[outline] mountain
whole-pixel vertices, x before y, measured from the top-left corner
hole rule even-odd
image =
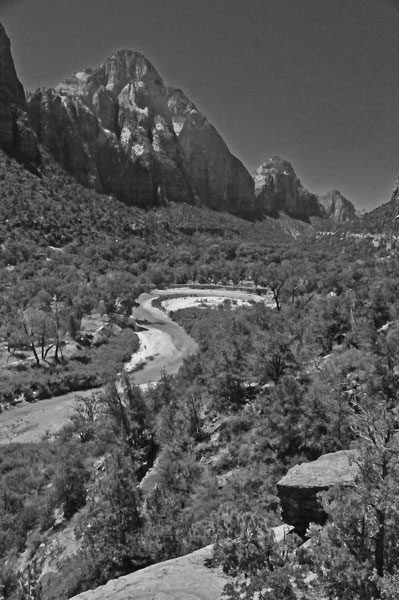
[[[39,140],[62,166],[81,183],[104,193],[115,195],[129,204],[145,206],[161,204],[166,201],[195,201],[195,193],[187,175],[185,156],[176,138],[167,104],[165,87],[161,78],[149,61],[140,53],[123,50],[114,54],[95,70],[86,69],[61,82],[55,90],[39,91],[30,96],[28,105],[30,118]]]
[[[260,211],[265,214],[275,216],[280,212],[284,212],[290,216],[298,219],[307,220],[312,216],[326,216],[323,210],[320,206],[316,195],[311,193],[303,187],[292,166],[289,162],[278,156],[273,156],[267,161],[261,164],[256,171],[254,175],[255,187],[255,194]]]
[[[318,195],[318,200],[324,209],[328,218],[338,222],[342,222],[350,220],[357,220],[356,210],[353,204],[337,190],[332,190],[323,195]]]
[[[218,210],[223,210],[249,217],[254,217],[254,202],[253,183],[249,174],[239,160],[232,156],[223,140],[216,130],[181,91],[166,88],[161,77],[146,57],[140,53],[122,49],[115,53],[96,69],[84,69],[59,84],[55,90],[38,91],[29,97],[29,115],[38,139],[65,169],[81,183],[103,193],[112,194],[128,203],[147,207],[172,201],[204,204]]]
[[[310,217],[319,217],[339,222],[357,219],[356,211],[352,203],[337,190],[333,190],[322,196],[318,196],[310,192],[302,185],[293,168],[291,163],[276,155],[260,165],[254,175],[256,200],[259,211],[263,214],[275,216],[282,212],[294,218],[308,221]]]
[[[10,42],[4,28],[0,22],[0,148],[27,166],[33,168],[35,164],[39,162],[39,156],[36,138],[29,124],[26,112],[27,108],[24,90],[22,85],[19,81],[16,73],[10,47]]]
[[[97,68],[81,70],[63,81],[54,89],[37,90],[26,98],[23,88],[17,77],[10,49],[10,43],[4,28],[0,25],[0,147],[32,170],[40,163],[40,152],[46,151],[71,175],[80,183],[101,193],[112,195],[128,204],[147,208],[177,202],[200,205],[253,220],[265,216],[276,216],[282,212],[293,218],[307,221],[313,216],[342,220],[353,217],[354,209],[350,202],[335,190],[320,199],[303,187],[291,164],[276,155],[259,167],[253,179],[240,161],[232,155],[222,137],[195,105],[180,89],[165,86],[161,76],[143,54],[127,50],[119,50]]]

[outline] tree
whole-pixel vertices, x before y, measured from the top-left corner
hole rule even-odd
[[[293,584],[294,580],[301,581],[301,568],[290,564],[290,559],[297,544],[295,536],[286,537],[283,543],[277,543],[270,520],[264,515],[257,513],[241,513],[233,508],[226,507],[221,509],[215,517],[215,526],[216,539],[213,552],[214,561],[222,566],[224,572],[236,578],[233,583],[226,584],[224,591],[226,597],[230,600],[251,600],[255,598],[259,600],[296,600]]]
[[[85,505],[87,494],[87,490],[86,486],[89,479],[89,472],[86,468],[82,459],[80,449],[69,442],[61,458],[61,462],[54,482],[55,500],[62,503],[64,517],[69,520],[79,509]]]
[[[79,530],[82,536],[82,543],[83,549],[89,556],[88,565],[90,572],[87,577],[89,585],[99,585],[114,577],[131,572],[150,563],[150,558],[142,543],[142,534],[143,520],[141,495],[135,474],[137,467],[128,456],[124,456],[121,449],[117,449],[107,460],[105,474],[98,479],[93,490],[93,496],[88,506],[87,514],[83,515],[79,525]]]
[[[286,294],[288,290],[288,282],[290,274],[286,266],[278,265],[271,263],[266,269],[263,277],[267,285],[270,289],[272,293],[276,309],[280,311],[286,299]]]
[[[358,475],[352,485],[334,487],[325,496],[324,505],[329,518],[327,525],[314,536],[314,548],[312,556],[322,585],[326,587],[330,598],[354,599],[364,600],[380,597],[380,589],[387,589],[386,578],[394,582],[399,556],[399,548],[397,544],[399,532],[399,443],[397,436],[399,429],[399,408],[381,395],[376,403],[358,402],[353,406],[351,422],[352,429],[357,438],[356,447],[358,451]]]
[[[152,419],[140,388],[136,384],[131,384],[126,374],[124,374],[119,384],[113,383],[108,385],[102,399],[105,414],[109,417],[112,431],[112,438],[118,445],[122,446],[135,464],[145,462],[154,445],[154,436]]]
[[[298,362],[295,353],[296,340],[294,336],[278,327],[270,328],[257,342],[257,371],[260,382],[267,382],[271,379],[277,385],[282,376],[289,371],[294,372],[298,366]]]

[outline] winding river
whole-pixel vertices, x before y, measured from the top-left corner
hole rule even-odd
[[[176,299],[192,298],[192,305],[201,302],[215,305],[228,298],[235,302],[242,303],[265,302],[264,297],[237,290],[176,288],[141,294],[138,300],[138,306],[134,308],[133,315],[139,324],[146,329],[138,334],[140,339],[140,349],[126,366],[126,370],[131,372],[133,381],[140,385],[158,382],[164,369],[169,374],[176,374],[186,357],[196,352],[197,344],[188,334],[163,311],[151,305],[155,298],[173,295]],[[0,414],[0,444],[7,444],[15,442],[38,442],[47,434],[54,434],[68,421],[76,403],[76,395],[87,396],[97,390],[86,390],[81,392],[74,392],[33,403],[25,403],[13,409]]]

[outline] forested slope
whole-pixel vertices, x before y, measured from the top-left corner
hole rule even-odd
[[[200,349],[173,378],[165,375],[159,385],[145,393],[126,382],[118,391],[111,383],[105,394],[81,402],[70,425],[56,438],[34,447],[20,445],[1,449],[1,535],[2,584],[5,598],[17,598],[29,572],[33,586],[41,577],[42,598],[63,598],[140,567],[181,554],[219,540],[216,557],[230,574],[252,573],[247,597],[266,585],[290,595],[294,575],[306,588],[304,577],[310,570],[317,571],[322,591],[329,580],[334,594],[343,576],[350,593],[376,595],[377,585],[387,586],[396,555],[391,540],[396,530],[394,521],[384,544],[384,561],[375,558],[374,509],[370,499],[373,494],[386,494],[377,508],[387,515],[396,511],[394,479],[394,437],[397,391],[398,258],[395,250],[375,246],[372,239],[331,236],[314,239],[312,227],[283,219],[252,224],[234,217],[196,208],[172,205],[146,213],[80,187],[49,161],[39,179],[3,155],[1,176],[2,296],[2,334],[8,354],[19,354],[21,346],[38,348],[39,364],[23,362],[17,371],[7,370],[10,392],[5,401],[33,376],[36,382],[59,378],[76,362],[85,374],[96,364],[94,354],[104,348],[108,360],[123,348],[119,337],[109,338],[104,346],[82,345],[81,318],[97,313],[118,321],[118,336],[130,333],[123,324],[138,293],[147,286],[194,280],[206,283],[251,281],[255,285],[267,286],[274,296],[274,307],[189,309],[174,316],[197,341]],[[367,515],[361,546],[336,562],[337,544],[348,543],[359,535],[357,519],[339,520],[347,499],[338,493],[331,507],[334,530],[318,542],[324,550],[303,565],[290,553],[283,556],[277,548],[266,565],[255,550],[270,538],[270,526],[281,523],[275,483],[295,463],[355,445],[378,467],[381,446],[371,440],[374,424],[388,435],[386,489],[377,482],[355,499],[355,509]],[[70,556],[61,553],[56,567],[43,571],[46,560],[42,550],[54,542],[55,526],[75,533],[75,550]],[[65,342],[79,344],[77,361],[65,354]],[[231,539],[241,539],[238,553],[232,550]],[[153,478],[144,478],[158,456]],[[366,589],[375,568],[378,577]],[[28,333],[21,331],[21,323],[29,326]],[[361,583],[352,574],[362,572]]]

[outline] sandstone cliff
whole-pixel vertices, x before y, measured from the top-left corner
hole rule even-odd
[[[308,220],[310,216],[325,216],[325,212],[320,206],[316,195],[311,193],[303,187],[291,164],[278,156],[274,156],[267,161],[261,164],[255,173],[254,177],[255,183],[255,192],[259,209],[263,214],[267,214],[273,216],[277,216],[279,212],[284,212],[292,217],[304,220]]]
[[[163,203],[168,200],[193,202],[195,197],[187,172],[184,154],[177,140],[167,105],[165,87],[161,78],[149,61],[140,53],[124,50],[114,54],[95,70],[87,69],[77,73],[58,85],[56,90],[42,91],[33,94],[29,101],[29,112],[33,126],[40,141],[64,167],[71,174],[81,183],[93,187],[99,191],[115,195],[127,202],[146,206]]]
[[[37,141],[28,121],[26,111],[26,101],[23,87],[17,77],[10,49],[10,43],[4,28],[0,22],[0,148],[21,162],[30,167],[39,160],[39,155],[37,147]]]
[[[217,210],[223,210],[248,217],[254,217],[254,185],[251,177],[240,161],[232,155],[216,130],[180,90],[166,89],[160,76],[152,65],[141,53],[123,50],[117,52],[96,69],[85,69],[60,83],[56,89],[36,92],[29,98],[29,115],[38,139],[65,169],[83,184],[109,194],[113,194],[129,203],[147,206],[173,201],[183,201],[191,203],[202,203]]]
[[[199,111],[192,101],[179,89],[168,87],[167,92],[168,106],[172,117],[174,129],[187,159],[189,174],[195,189],[201,201],[211,208],[231,212],[242,216],[253,217],[255,213],[254,183],[249,173],[240,161],[232,155],[224,141],[217,131]]]
[[[357,218],[356,210],[352,203],[337,190],[332,190],[323,195],[318,196],[319,202],[325,210],[327,218],[340,222],[351,220],[356,220]]]

